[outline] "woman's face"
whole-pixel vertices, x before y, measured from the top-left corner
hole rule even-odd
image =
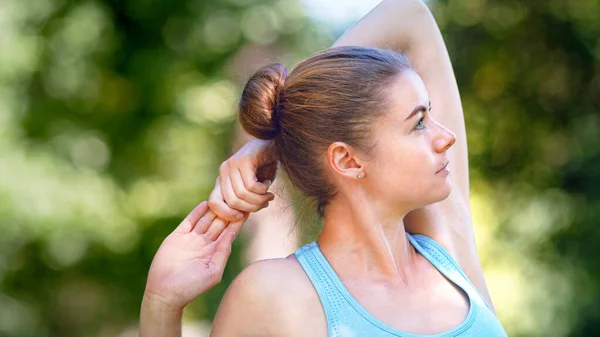
[[[376,144],[372,158],[365,171],[369,178],[370,187],[374,189],[373,194],[384,201],[407,206],[412,210],[445,199],[450,194],[451,184],[448,171],[442,169],[448,162],[447,150],[455,143],[455,134],[435,121],[430,110],[436,115],[445,113],[442,106],[432,106],[425,87],[420,77],[414,71],[407,71],[400,75],[389,89],[388,112],[376,122]],[[451,169],[452,162],[446,168]]]

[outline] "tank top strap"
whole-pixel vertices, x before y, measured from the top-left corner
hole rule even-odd
[[[433,239],[427,236],[420,234],[411,234],[407,233],[409,240],[418,251],[447,277],[467,291],[470,297],[479,304],[487,307],[490,309],[488,304],[483,298],[455,260],[446,249]]]
[[[320,261],[320,254],[318,254],[318,246],[316,241],[305,245],[295,251],[295,257],[300,264],[311,281],[317,293],[325,313],[329,334],[337,328],[331,324],[338,321],[338,312],[335,307],[343,304],[344,298],[337,289],[334,281],[326,267],[326,264]]]

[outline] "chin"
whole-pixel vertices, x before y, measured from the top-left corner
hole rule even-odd
[[[422,200],[422,202],[417,206],[413,208],[416,209],[431,205],[444,200],[447,199],[450,194],[452,188],[448,187],[446,188],[439,188],[433,191],[436,193],[431,193],[426,200]]]
[[[432,203],[438,202],[447,199],[450,195],[452,190],[452,186],[450,182],[448,180],[447,183],[443,186],[435,190],[436,194],[434,198],[435,199]]]
[[[444,192],[440,200],[439,201],[445,200],[446,199],[450,196],[451,192],[451,188],[448,188],[447,191]]]

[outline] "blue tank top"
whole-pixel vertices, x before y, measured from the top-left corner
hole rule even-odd
[[[435,241],[427,236],[407,233],[407,237],[416,250],[447,278],[467,294],[470,304],[469,312],[466,318],[460,325],[453,329],[440,334],[430,335],[420,335],[402,332],[387,325],[373,316],[350,294],[320,250],[316,242],[310,243],[296,250],[295,255],[297,259],[310,279],[319,297],[324,310],[328,326],[328,337],[356,337],[360,336],[379,337],[401,336],[406,337],[447,337],[456,336],[465,337],[469,336],[506,337],[507,335],[501,324],[472,284],[454,260],[444,248]]]

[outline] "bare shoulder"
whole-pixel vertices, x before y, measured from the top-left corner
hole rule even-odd
[[[224,336],[302,336],[310,329],[317,329],[322,325],[326,327],[324,314],[315,316],[315,310],[323,312],[317,295],[309,279],[293,254],[286,258],[262,260],[254,263],[245,268],[236,278],[229,287],[221,303],[214,321],[211,336],[219,337]],[[311,333],[315,330],[310,330],[310,335],[319,335]]]

